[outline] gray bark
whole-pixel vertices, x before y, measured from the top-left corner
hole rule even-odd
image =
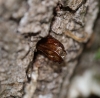
[[[83,44],[87,42],[91,36],[93,32],[93,28],[95,20],[97,16],[98,10],[98,1],[96,0],[26,0],[10,0],[8,1],[4,0],[0,0],[0,98],[35,98],[67,98],[68,94],[68,87],[70,83],[70,79],[73,74],[74,71],[78,62],[78,58],[82,52],[83,48]],[[44,55],[40,54],[36,51],[36,45],[38,41],[42,38],[46,37],[49,34],[53,36],[53,37],[57,39],[63,44],[65,49],[67,53],[65,55],[64,62],[60,64],[54,62],[50,60],[46,57]],[[33,53],[37,52],[36,54]]]

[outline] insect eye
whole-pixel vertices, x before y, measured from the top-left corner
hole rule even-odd
[[[38,42],[36,47],[38,51],[42,52],[45,56],[47,56],[50,60],[61,63],[63,60],[63,58],[66,53],[64,49],[64,46],[56,39],[50,35],[48,35],[48,36],[42,39]]]

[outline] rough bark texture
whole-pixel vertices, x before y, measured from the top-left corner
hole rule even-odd
[[[89,39],[93,32],[93,28],[95,20],[97,16],[98,8],[98,4],[97,0],[26,0],[8,0],[10,1],[4,0],[0,0],[0,97],[3,98],[38,98],[67,98],[67,95],[68,87],[70,83],[70,79],[76,66],[78,61],[77,59],[81,53],[83,49],[83,43],[88,41],[87,40]],[[47,36],[49,34],[51,35],[60,41],[63,44],[66,51],[64,62],[60,64],[49,60],[49,59],[42,54],[39,54],[36,50],[36,45],[38,41],[42,38]]]
[[[100,98],[100,70],[99,72],[100,66],[100,0],[99,3],[99,11],[98,16],[95,22],[94,28],[94,32],[91,37],[88,43],[87,43],[83,52],[80,59],[75,71],[75,72],[70,83],[69,89],[68,98]]]

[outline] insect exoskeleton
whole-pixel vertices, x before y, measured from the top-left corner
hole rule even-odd
[[[57,62],[61,63],[62,62],[64,57],[66,53],[66,52],[62,43],[50,35],[46,36],[48,37],[43,38],[38,42],[36,47],[38,51],[40,51],[51,60],[55,62]]]

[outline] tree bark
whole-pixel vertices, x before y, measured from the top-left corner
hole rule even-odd
[[[97,16],[98,10],[98,1],[96,0],[10,0],[8,1],[4,0],[0,0],[0,97],[3,98],[58,98],[67,98],[68,94],[68,87],[70,83],[70,79],[73,74],[74,71],[78,62],[78,58],[82,52],[84,44],[88,41],[91,36],[93,32],[94,23]],[[56,62],[50,61],[47,57],[40,53],[36,50],[36,45],[38,41],[45,37],[49,35],[50,34],[51,35],[62,43],[66,52],[63,63],[60,64]]]

